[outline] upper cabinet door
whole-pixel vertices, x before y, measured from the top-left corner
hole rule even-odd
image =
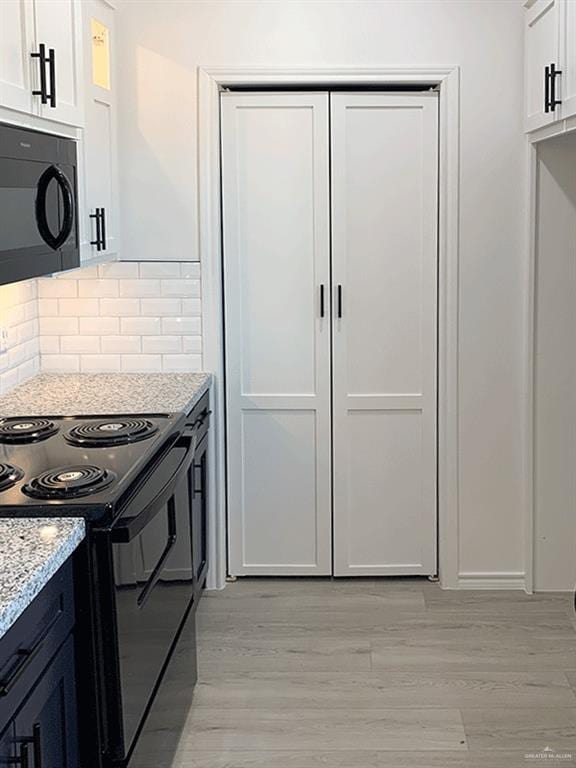
[[[0,105],[9,108],[30,113],[33,109],[33,101],[31,80],[32,62],[30,55],[34,42],[34,24],[32,0],[12,0],[8,2],[0,2]]]
[[[525,115],[527,131],[532,131],[561,118],[561,108],[559,104],[553,104],[555,94],[559,101],[562,97],[561,90],[562,76],[553,74],[555,70],[561,70],[559,36],[561,9],[561,0],[536,0],[527,13],[525,35],[526,96],[525,97],[526,111]]]
[[[576,115],[576,0],[563,0],[562,15],[563,74],[562,77],[562,115],[564,118]]]
[[[116,93],[114,55],[114,11],[108,0],[85,0],[83,24],[85,48],[85,116],[84,147],[86,208],[84,226],[87,235],[83,250],[83,261],[104,256],[111,258],[118,250],[116,213],[117,205]]]
[[[41,106],[41,115],[45,118],[75,126],[81,126],[83,122],[83,111],[82,92],[83,72],[82,65],[81,4],[78,0],[35,0],[36,43],[40,52],[40,45],[45,45],[46,61],[37,58],[38,78],[42,65],[45,69],[47,98]]]

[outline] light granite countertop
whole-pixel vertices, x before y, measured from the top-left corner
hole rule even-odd
[[[0,638],[4,635],[82,541],[85,535],[85,524],[83,519],[74,518],[0,519]]]
[[[112,373],[78,374],[41,373],[6,394],[0,398],[0,417],[33,416],[134,414],[139,413],[189,412],[211,385],[212,375],[207,373],[116,374]]]

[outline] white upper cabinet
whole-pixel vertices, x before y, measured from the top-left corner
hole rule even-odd
[[[526,80],[525,103],[525,126],[528,133],[562,119],[576,115],[576,0],[536,0],[527,4],[525,35],[525,76]]]
[[[33,109],[33,100],[31,80],[32,66],[32,61],[30,57],[34,38],[34,27],[33,8],[31,0],[14,0],[10,2],[0,2],[0,105],[13,109],[30,113]]]
[[[562,117],[570,117],[576,115],[576,0],[563,0],[562,31],[563,63],[563,67],[565,71],[562,77]]]
[[[84,80],[85,84],[84,174],[85,180],[85,219],[83,223],[85,236],[82,255],[84,262],[95,257],[112,258],[117,252],[117,158],[116,135],[116,91],[114,57],[115,52],[114,27],[115,16],[113,7],[108,0],[85,0],[83,23],[85,58]]]
[[[76,0],[34,0],[36,38],[39,54],[41,45],[45,46],[47,61],[43,62],[41,57],[37,58],[38,66],[38,77],[41,78],[41,66],[45,65],[46,99],[40,98],[42,116],[55,121],[77,126],[81,126],[83,122],[82,81],[81,8],[81,3]]]
[[[525,114],[527,131],[535,130],[560,118],[560,104],[555,102],[558,100],[559,76],[556,72],[561,71],[560,58],[560,0],[536,0],[527,11],[525,34],[526,79]]]
[[[0,2],[0,106],[73,126],[83,125],[82,79],[81,0],[11,0]]]

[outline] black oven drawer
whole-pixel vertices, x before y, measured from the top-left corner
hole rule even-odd
[[[0,724],[5,723],[20,705],[73,628],[75,622],[74,593],[71,560],[64,564],[10,629],[0,640]]]

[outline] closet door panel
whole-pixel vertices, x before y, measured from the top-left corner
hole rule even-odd
[[[330,439],[330,317],[320,317],[320,285],[324,286],[325,310],[329,297],[328,94],[222,94],[222,144],[227,393],[229,552],[231,574],[241,575],[327,574],[331,572]]]
[[[332,97],[332,188],[333,278],[336,292],[342,286],[342,313],[335,316],[333,340],[334,444],[334,551],[336,575],[430,574],[436,571],[436,511],[437,159],[437,98],[435,94],[401,95],[337,94]]]

